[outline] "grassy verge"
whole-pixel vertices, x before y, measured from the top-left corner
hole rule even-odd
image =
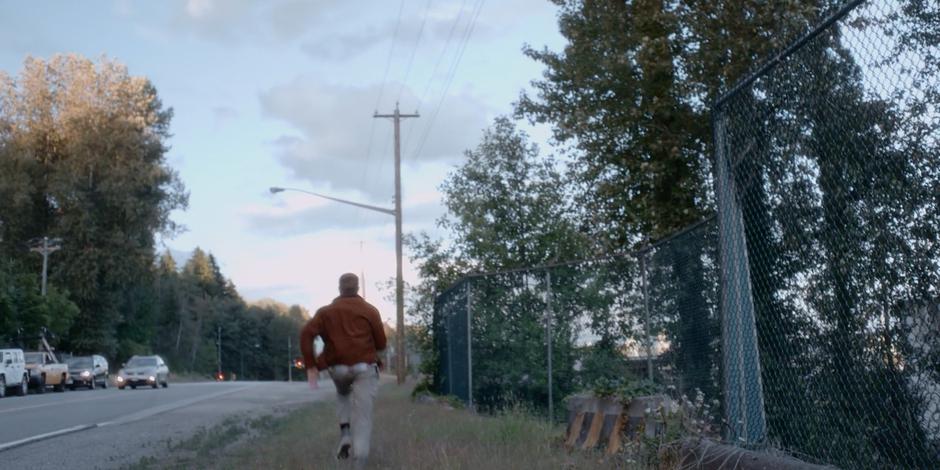
[[[562,469],[599,469],[619,468],[602,454],[584,453],[568,454],[562,446],[563,428],[515,412],[493,417],[481,416],[435,404],[419,404],[411,401],[407,390],[392,385],[381,388],[376,408],[370,469],[522,469],[531,468]],[[339,433],[332,403],[319,403],[294,410],[285,415],[242,422],[231,420],[199,433],[189,440],[168,447],[173,459],[157,461],[152,459],[141,461],[137,468],[218,468],[317,469],[350,468],[332,459]]]

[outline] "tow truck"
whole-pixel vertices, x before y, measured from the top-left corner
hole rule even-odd
[[[40,351],[24,352],[26,367],[29,373],[29,386],[38,393],[44,393],[47,386],[52,386],[55,391],[60,392],[64,391],[66,386],[70,381],[68,369],[68,365],[60,362],[51,348],[43,335],[40,338]]]

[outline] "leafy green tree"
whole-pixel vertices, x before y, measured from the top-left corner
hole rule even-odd
[[[716,98],[721,81],[727,79],[728,71],[713,76],[708,84],[692,80],[691,71],[704,67],[710,47],[731,47],[727,36],[715,46],[694,36],[703,29],[689,21],[697,16],[693,12],[712,8],[701,1],[690,5],[653,0],[615,1],[560,1],[559,29],[568,41],[562,52],[527,47],[524,53],[547,67],[541,80],[533,81],[534,94],[523,93],[516,106],[517,114],[537,123],[549,124],[561,149],[575,162],[570,166],[585,227],[608,253],[625,252],[651,243],[702,219],[713,210],[710,182],[711,122],[705,103]],[[665,274],[657,275],[661,286],[669,285],[669,304],[677,306],[676,314],[663,310],[668,317],[657,320],[657,326],[668,329],[677,367],[689,371],[712,370],[719,359],[707,332],[717,331],[717,316],[709,304],[706,263],[710,254],[703,251],[707,244],[692,243],[684,247],[673,247],[667,256],[658,256],[655,265]],[[620,276],[610,275],[606,281],[619,292],[630,291],[637,271],[623,270]],[[687,389],[715,390],[711,374],[692,374],[683,383]],[[612,337],[630,329],[637,320],[624,317],[606,326]],[[620,345],[612,341],[609,348],[616,350]],[[757,42],[753,38],[733,40]]]
[[[886,60],[858,63],[853,50],[859,47],[844,31],[853,28],[874,28],[865,38],[883,37],[883,28],[895,21],[862,8],[857,19],[830,28],[755,84],[736,95],[724,108],[738,192],[744,214],[768,422],[772,434],[781,444],[850,467],[898,466],[919,467],[930,452],[919,418],[923,406],[912,376],[929,373],[910,366],[919,358],[906,342],[911,306],[935,297],[937,246],[937,179],[936,140],[928,137],[939,129],[923,121],[923,101],[903,98],[913,91],[903,89],[883,95],[870,89],[874,77],[885,75],[905,84],[901,77],[920,74]],[[792,420],[793,413],[812,418],[800,421]],[[808,385],[794,388],[793,381],[803,381]]]
[[[45,60],[29,58],[16,78],[0,72],[0,200],[5,201],[0,207],[0,326],[12,342],[35,337],[43,327],[52,332],[54,346],[77,353],[103,353],[119,363],[132,354],[164,354],[174,371],[209,375],[217,370],[217,331],[221,326],[223,367],[249,377],[273,379],[276,365],[282,379],[287,361],[286,334],[296,336],[305,313],[301,308],[248,307],[231,281],[225,278],[215,257],[198,248],[181,268],[167,251],[157,257],[154,246],[155,234],[172,235],[180,228],[168,217],[172,211],[186,207],[188,196],[174,170],[168,166],[165,157],[172,111],[164,106],[149,80],[130,75],[124,66],[106,58],[96,62],[74,55],[64,55]],[[49,295],[40,298],[38,257],[27,250],[29,240],[44,236],[63,238],[62,250],[50,257]],[[279,339],[277,345],[262,344],[274,328]],[[268,352],[282,351],[274,363]]]
[[[878,9],[864,10],[850,27],[889,28],[898,38],[896,54],[884,63],[863,64],[876,76],[908,75],[917,90],[892,94],[901,109],[869,96],[852,53],[840,44],[839,27],[823,36],[809,67],[787,67],[743,90],[722,110],[734,141],[729,146],[744,216],[768,420],[774,436],[786,445],[826,453],[826,445],[808,438],[829,439],[833,427],[796,422],[792,414],[814,415],[813,403],[826,402],[832,422],[884,423],[880,410],[890,409],[902,417],[914,415],[892,352],[903,348],[906,306],[883,298],[931,298],[935,270],[937,169],[934,159],[936,94],[937,61],[936,10],[929,2],[914,0],[901,3],[898,16],[879,17]],[[533,94],[523,93],[517,105],[517,114],[552,126],[554,140],[574,163],[571,167],[589,228],[611,251],[628,249],[677,230],[713,211],[708,158],[713,152],[710,104],[771,54],[783,48],[845,2],[767,2],[744,0],[697,2],[560,0],[559,28],[568,42],[562,51],[526,49],[527,54],[547,67]],[[657,303],[680,314],[671,335],[673,349],[683,369],[702,369],[707,345],[695,340],[717,326],[707,286],[714,257],[699,244],[668,243],[671,261],[654,259]],[[880,395],[867,387],[886,387],[894,387],[892,403],[869,403],[863,413],[854,397]],[[849,455],[871,455],[871,446],[888,455],[887,445],[876,440],[866,444],[847,442],[840,452]],[[879,344],[878,362],[895,362],[893,373],[871,363],[871,344]],[[792,386],[809,377],[819,377],[820,390]],[[805,298],[796,287],[809,282],[815,295]],[[920,440],[912,439],[910,455],[917,455]],[[910,67],[912,49],[923,67]],[[839,363],[820,373],[820,361]],[[820,325],[833,336],[815,336]],[[874,335],[870,325],[886,325]],[[823,354],[816,343],[832,348]],[[884,268],[886,252],[892,267]],[[847,441],[857,435],[844,431]]]
[[[37,274],[26,272],[12,262],[0,260],[0,331],[7,342],[30,348],[36,348],[35,340],[44,328],[53,334],[48,340],[54,347],[61,344],[64,337],[78,313],[78,307],[68,299],[68,293],[53,286],[49,287],[46,297],[41,296]]]
[[[410,239],[410,245],[418,260],[424,280],[416,289],[419,298],[411,304],[438,340],[442,340],[443,319],[434,316],[434,296],[461,273],[495,271],[532,266],[584,256],[588,245],[571,216],[570,201],[555,161],[539,155],[538,149],[508,118],[499,118],[485,131],[478,147],[465,152],[466,160],[450,175],[441,188],[448,213],[439,223],[451,236],[447,245],[424,236]],[[474,370],[481,380],[474,384],[474,394],[483,407],[503,404],[509,391],[519,398],[546,404],[544,337],[544,302],[539,291],[529,287],[544,278],[544,272],[473,280],[472,299],[474,314]],[[559,309],[555,334],[558,371],[572,371],[573,323],[562,321],[567,311]],[[556,396],[560,398],[569,390],[558,390]],[[432,355],[428,362],[440,361]],[[511,382],[522,386],[507,387]],[[436,386],[443,385],[437,376]]]
[[[575,162],[571,174],[582,196],[578,201],[592,230],[610,251],[627,249],[664,236],[700,219],[707,206],[705,146],[709,135],[707,117],[686,99],[689,84],[680,79],[678,62],[684,28],[677,7],[662,1],[643,1],[621,2],[585,1],[560,1],[559,29],[568,41],[562,52],[526,48],[524,53],[546,66],[543,79],[534,81],[535,96],[523,92],[517,104],[517,114],[535,122],[551,125],[554,139]]]
[[[480,272],[538,265],[583,254],[584,237],[579,233],[569,215],[570,201],[564,190],[562,175],[557,171],[555,162],[550,158],[540,156],[537,146],[507,118],[496,118],[490,129],[486,130],[477,148],[465,152],[465,162],[452,173],[440,188],[450,217],[445,216],[440,222],[441,227],[453,234],[453,248],[468,261],[469,268]]]
[[[172,232],[177,228],[169,217],[171,211],[185,207],[188,198],[176,173],[165,164],[171,110],[164,108],[152,84],[146,78],[131,76],[121,64],[104,58],[96,63],[76,55],[60,55],[48,60],[27,58],[18,77],[0,75],[0,146],[3,150],[0,171],[5,176],[0,184],[0,198],[7,202],[0,209],[4,251],[21,260],[27,256],[21,247],[26,241],[40,236],[62,237],[63,249],[54,256],[50,271],[50,284],[65,287],[80,310],[68,335],[67,346],[78,352],[117,352],[119,345],[117,330],[124,321],[124,307],[137,304],[139,289],[146,289],[154,257],[154,235],[158,232]]]

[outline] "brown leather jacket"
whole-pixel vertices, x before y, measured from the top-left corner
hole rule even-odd
[[[315,368],[322,370],[334,365],[351,365],[362,362],[375,364],[378,360],[378,352],[386,348],[387,340],[378,310],[358,295],[336,297],[331,304],[319,309],[314,316],[301,330],[300,343],[306,369]],[[314,357],[313,339],[320,335],[325,345],[323,353],[318,357]]]

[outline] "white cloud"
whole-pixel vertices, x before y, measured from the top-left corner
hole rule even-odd
[[[377,167],[389,173],[392,169],[391,163],[380,164],[382,158],[391,159],[384,145],[392,125],[386,118],[376,122],[367,110],[372,109],[380,92],[380,85],[361,88],[318,83],[310,78],[298,78],[293,81],[262,93],[260,97],[262,110],[266,116],[283,121],[299,131],[299,135],[283,135],[272,142],[276,158],[290,173],[293,178],[306,182],[317,188],[327,186],[332,190],[361,190],[373,201],[387,201],[391,194],[391,177],[387,178],[388,183],[363,186],[365,172],[378,173]],[[420,118],[404,120],[402,126],[402,148],[404,162],[454,161],[467,149],[475,145],[489,117],[488,108],[475,96],[466,93],[448,96],[429,133],[424,132],[431,123],[430,112],[437,103],[430,103]],[[406,86],[401,94],[402,112],[409,113],[408,104],[419,102]],[[427,139],[420,155],[415,159],[415,150],[425,134]],[[385,87],[386,98],[401,87],[397,83]],[[370,153],[370,126],[376,126]]]
[[[415,11],[410,15],[405,15],[397,22],[393,17],[378,25],[367,25],[357,30],[325,31],[302,44],[301,49],[312,58],[331,61],[346,60],[363,53],[368,49],[396,38],[399,55],[408,53],[415,44],[423,45],[432,44],[436,46],[450,40],[449,48],[454,51],[471,19],[470,8],[461,9],[458,3],[446,3],[441,5],[433,5],[425,20],[423,11]],[[473,37],[478,40],[491,32],[494,29],[478,21],[474,24]],[[437,58],[439,48],[427,52]]]
[[[185,6],[185,11],[190,17],[197,18],[205,17],[213,8],[212,0],[187,0]]]
[[[133,7],[130,0],[115,0],[113,4],[113,9],[116,15],[123,17],[129,17],[133,12]]]
[[[336,285],[338,277],[345,272],[364,273],[367,299],[378,307],[384,319],[393,320],[395,314],[394,303],[384,300],[375,286],[395,276],[395,261],[394,244],[375,242],[376,231],[382,230],[363,230],[356,236],[351,237],[348,231],[328,231],[323,233],[261,241],[237,257],[230,258],[223,271],[225,275],[237,280],[237,288],[250,301],[266,297],[275,298],[289,304],[299,304],[312,311],[330,302],[337,294]],[[414,282],[417,276],[415,269],[405,257],[404,276],[407,282]]]
[[[244,41],[276,42],[296,39],[320,25],[324,14],[342,2],[334,0],[265,0],[185,0],[177,5],[177,14],[173,17],[171,27],[177,30],[191,33],[209,40],[232,43]]]

